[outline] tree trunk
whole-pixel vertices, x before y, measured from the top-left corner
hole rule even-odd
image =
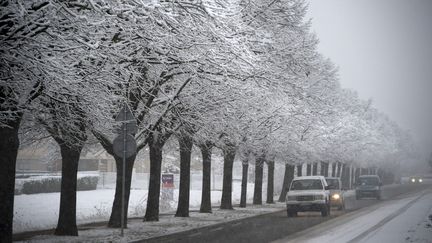
[[[223,209],[233,209],[232,204],[232,180],[233,164],[236,150],[234,148],[230,147],[228,148],[223,150],[224,154],[223,183],[222,193],[221,204],[220,208]]]
[[[324,177],[328,177],[328,163],[324,162],[321,162],[321,170],[320,174],[324,176]]]
[[[339,177],[340,179],[341,175],[341,171],[342,163],[338,162],[337,163],[337,172],[336,177]]]
[[[268,169],[267,186],[267,194],[266,203],[270,204],[273,203],[274,203],[274,161],[268,161],[267,165]]]
[[[241,190],[240,207],[244,208],[246,207],[247,195],[247,188],[248,170],[249,163],[248,162],[248,158],[246,158],[246,159],[242,161],[242,179]]]
[[[8,127],[4,126],[0,126],[0,164],[2,167],[0,170],[0,242],[12,242],[12,231],[14,208],[13,210],[14,202],[15,174],[16,172],[16,162],[19,145],[19,141],[18,132],[20,124],[20,119],[7,123]]]
[[[202,189],[200,212],[201,213],[210,213],[212,212],[211,203],[211,153],[212,148],[210,143],[206,143],[200,147],[202,155],[203,163]]]
[[[285,170],[283,183],[282,188],[282,190],[278,201],[281,202],[285,202],[287,193],[290,185],[294,177],[294,166],[289,164],[285,164]]]
[[[349,184],[349,166],[347,164],[343,164],[342,167],[341,180],[343,189],[344,188],[348,188]]]
[[[336,177],[336,169],[337,165],[334,161],[332,164],[332,175],[330,176],[335,177]]]
[[[180,137],[179,136],[180,158],[180,181],[179,194],[178,205],[177,210],[175,216],[178,217],[189,217],[189,209],[190,187],[190,169],[191,155],[193,143],[192,138],[185,134]]]
[[[77,176],[79,160],[81,152],[83,146],[75,145],[77,146],[69,146],[65,144],[60,144],[60,149],[62,160],[62,172],[61,185],[60,206],[58,222],[57,226],[55,230],[55,235],[66,235],[77,236],[78,232],[76,222],[76,203],[77,181]]]
[[[302,176],[302,170],[303,164],[299,164],[301,165],[297,165],[297,175],[298,177]]]
[[[311,164],[307,164],[307,169],[306,174],[307,176],[311,176],[312,171]]]
[[[357,184],[358,180],[358,179],[360,175],[360,171],[361,169],[360,168],[356,168],[355,175],[355,181]]]
[[[263,172],[264,158],[262,157],[257,157],[255,163],[255,178],[254,191],[253,204],[256,205],[261,205],[262,203],[262,188],[263,176]]]
[[[312,166],[312,175],[316,176],[318,171],[318,163],[313,163]]]
[[[112,210],[108,224],[108,227],[115,228],[121,228],[121,210],[122,194],[123,190],[122,186],[123,170],[123,159],[117,156],[114,156],[116,164],[116,187]],[[136,156],[136,154],[126,159],[125,183],[125,187],[124,210],[125,210],[124,219],[125,227],[127,227],[128,206],[130,193],[132,175],[133,167]]]
[[[160,189],[161,175],[162,153],[162,149],[169,135],[151,135],[148,143],[150,151],[149,150],[150,164],[150,175],[148,192],[146,212],[145,214],[144,221],[159,221],[159,209]]]

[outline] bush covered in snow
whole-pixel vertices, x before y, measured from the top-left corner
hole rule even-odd
[[[22,184],[20,191],[19,188],[16,188],[16,195],[21,193],[26,194],[45,193],[56,192],[60,192],[61,180],[61,176],[39,176],[37,177],[31,177],[23,180],[18,184]],[[97,185],[99,176],[95,175],[87,175],[83,176],[79,176],[77,182],[77,190],[83,191],[86,190],[96,190]]]
[[[98,182],[99,176],[92,176],[86,175],[88,176],[83,176],[78,178],[77,185],[77,190],[79,191],[92,190],[96,190],[96,189]]]

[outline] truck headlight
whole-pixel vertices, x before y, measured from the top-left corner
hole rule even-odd
[[[419,178],[419,182],[422,182],[424,180],[420,179]]]
[[[314,195],[314,200],[324,200],[324,195]]]
[[[411,182],[415,182],[415,179],[413,178],[412,177]]]
[[[340,199],[340,195],[338,194],[333,194],[332,197],[332,199],[336,200]]]

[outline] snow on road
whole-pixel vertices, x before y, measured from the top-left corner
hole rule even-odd
[[[330,242],[334,243],[343,242],[432,242],[432,192],[430,189],[425,195],[421,194],[417,194],[404,198],[387,201],[356,211],[349,213],[283,239],[274,242],[302,242],[319,243]]]
[[[422,242],[426,243],[432,242],[432,193],[428,193],[421,197],[410,206],[407,210],[391,220],[387,223],[371,232],[359,241],[362,242],[414,242],[418,243]]]

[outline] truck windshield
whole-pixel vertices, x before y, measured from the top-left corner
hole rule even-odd
[[[322,190],[323,188],[323,184],[322,186],[321,180],[315,179],[308,179],[306,180],[297,180],[293,181],[291,185],[290,190]]]
[[[359,178],[358,184],[363,185],[378,185],[379,183],[378,178],[372,177],[362,177],[364,178]]]

